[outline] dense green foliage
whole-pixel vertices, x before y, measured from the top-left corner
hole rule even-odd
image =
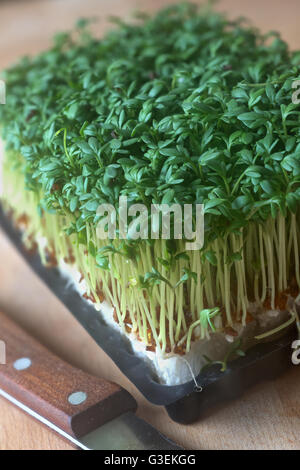
[[[299,54],[289,55],[286,44],[276,36],[263,38],[252,29],[243,27],[238,23],[229,24],[223,17],[211,13],[208,17],[195,15],[195,7],[181,6],[168,9],[140,24],[128,25],[120,22],[117,29],[98,41],[85,37],[74,42],[69,35],[60,35],[53,49],[33,59],[27,59],[7,72],[7,106],[0,108],[4,137],[8,146],[21,152],[27,161],[26,176],[30,189],[42,184],[47,207],[58,207],[76,214],[78,231],[83,227],[86,220],[91,221],[99,204],[104,201],[116,204],[120,194],[127,194],[130,200],[149,204],[153,202],[206,203],[207,225],[215,232],[244,225],[248,218],[267,218],[272,210],[289,208],[293,211],[300,198],[298,187],[300,164],[299,110],[291,103],[292,81],[297,79]],[[55,182],[57,190],[52,192]]]

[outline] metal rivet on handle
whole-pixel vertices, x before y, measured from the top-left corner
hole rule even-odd
[[[68,400],[70,404],[75,405],[79,405],[86,401],[87,397],[87,395],[85,392],[79,391],[77,392],[75,392],[70,395],[69,394]]]
[[[20,358],[14,362],[13,366],[16,370],[20,371],[28,369],[32,364],[31,360],[28,358]]]

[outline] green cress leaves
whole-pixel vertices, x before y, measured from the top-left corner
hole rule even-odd
[[[32,189],[43,187],[45,207],[72,213],[79,221],[93,221],[98,204],[105,202],[116,204],[120,195],[126,195],[133,201],[149,205],[153,202],[205,203],[208,238],[214,238],[237,223],[244,225],[251,219],[266,219],[271,212],[271,198],[282,197],[284,205],[294,208],[300,197],[296,191],[299,177],[299,111],[291,102],[291,83],[298,75],[298,70],[284,42],[276,34],[271,42],[239,22],[230,23],[224,18],[214,13],[196,15],[196,6],[181,5],[165,9],[156,16],[130,25],[122,22],[101,40],[95,40],[86,33],[86,21],[79,23],[80,37],[69,34],[60,35],[52,49],[32,59],[26,59],[6,72],[8,92],[7,105],[0,108],[2,131],[7,147],[21,152],[28,163],[24,169]],[[267,200],[268,204],[259,209],[260,200]],[[76,231],[82,229],[78,222]],[[58,189],[53,193],[54,183]]]

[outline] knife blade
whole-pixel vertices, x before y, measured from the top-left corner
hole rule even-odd
[[[0,312],[0,339],[6,343],[6,364],[0,366],[0,395],[71,442],[76,446],[84,450],[184,450],[150,425],[135,415],[137,405],[135,400],[127,391],[116,384],[90,375],[66,363],[49,351],[24,331],[5,315]]]

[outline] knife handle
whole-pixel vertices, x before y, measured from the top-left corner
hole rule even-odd
[[[68,364],[50,352],[24,331],[5,315],[0,312],[0,340],[4,341],[6,346],[6,365],[0,365],[0,388],[10,396],[73,437],[79,438],[96,429],[107,422],[129,411],[135,411],[137,406],[133,397],[125,390],[118,385],[90,375]]]

